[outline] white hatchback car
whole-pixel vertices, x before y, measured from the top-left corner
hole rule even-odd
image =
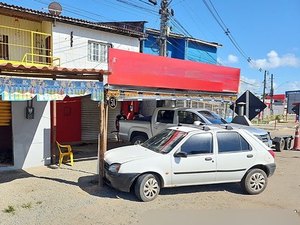
[[[105,179],[107,183],[116,189],[128,192],[133,189],[138,198],[143,201],[150,201],[157,197],[161,188],[169,187],[236,182],[240,182],[243,190],[249,194],[259,194],[267,187],[267,178],[274,173],[276,166],[274,160],[274,152],[265,145],[258,139],[246,130],[240,129],[234,129],[228,126],[225,128],[209,126],[197,127],[192,127],[180,126],[167,129],[155,136],[154,136],[141,145],[134,145],[122,147],[110,150],[105,153]]]

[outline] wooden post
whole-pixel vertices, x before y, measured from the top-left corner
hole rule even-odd
[[[98,138],[98,158],[99,178],[99,183],[98,183],[100,187],[103,187],[104,181],[103,183],[104,173],[104,153],[106,152],[107,148],[107,127],[108,121],[107,123],[108,117],[108,108],[106,102],[101,102],[100,105],[99,115],[100,123],[100,128]]]

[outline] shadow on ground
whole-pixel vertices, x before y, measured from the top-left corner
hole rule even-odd
[[[243,193],[240,184],[236,183],[229,183],[227,184],[218,184],[206,185],[188,186],[184,187],[166,188],[161,190],[160,195],[168,195],[183,194],[201,192],[223,192],[223,191],[231,193],[238,194],[242,195]]]
[[[16,170],[12,171],[6,171],[0,172],[0,184],[3,183],[11,182],[11,181],[19,179],[27,178],[32,177],[36,177],[33,175],[28,173],[23,170]]]
[[[138,201],[133,192],[129,193],[119,191],[105,184],[102,188],[98,186],[98,178],[97,174],[92,176],[79,177],[78,183],[79,187],[84,191],[93,196],[105,198],[120,199],[128,200],[133,201]],[[243,193],[241,188],[238,183],[230,183],[228,184],[206,185],[189,186],[185,187],[165,188],[160,191],[160,195],[176,195],[193,193],[200,192],[223,192],[223,191],[236,194],[242,195]]]
[[[81,189],[91,195],[97,197],[107,198],[116,199],[123,199],[133,201],[137,201],[136,197],[131,193],[129,193],[118,191],[110,187],[105,184],[104,184],[103,188],[98,185],[98,179],[99,179],[98,175],[94,175],[92,176],[88,176],[80,177],[78,180],[78,184]]]
[[[129,193],[118,191],[113,188],[106,185],[106,183],[102,188],[98,184],[98,180],[99,178],[97,174],[74,169],[79,172],[88,174],[88,176],[83,176],[78,179],[78,182],[71,181],[64,179],[52,177],[40,176],[33,175],[23,170],[9,171],[4,173],[2,171],[0,174],[0,185],[2,183],[10,182],[14,180],[26,178],[35,178],[48,180],[64,184],[77,186],[87,193],[93,196],[97,197],[115,199],[122,199],[132,201],[138,201],[134,194],[135,193]],[[192,193],[201,192],[219,192],[224,191],[236,194],[242,194],[242,191],[240,185],[236,183],[232,183],[228,184],[208,185],[182,187],[166,188],[161,190],[160,195],[176,195]],[[75,170],[72,168],[60,168],[62,169],[71,170]],[[52,168],[54,169],[58,167]],[[4,175],[2,176],[1,173]]]
[[[65,184],[78,186],[77,182],[69,181],[65,179],[51,177],[41,176],[37,176],[29,173],[23,170],[13,170],[15,171],[10,171],[0,172],[0,184],[5,183],[7,183],[15,180],[29,178],[35,178],[49,180],[54,181],[59,183],[63,183]]]

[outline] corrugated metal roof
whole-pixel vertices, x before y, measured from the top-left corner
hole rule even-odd
[[[103,23],[88,21],[86,20],[69,17],[64,16],[52,15],[52,14],[36,10],[25,8],[19,6],[6,4],[7,3],[0,2],[0,9],[2,8],[8,10],[12,10],[12,11],[34,15],[42,17],[46,19],[49,19],[65,23],[73,24],[78,26],[82,26],[99,30],[130,36],[137,37],[143,37],[146,35],[142,32],[136,31],[136,29],[132,29],[117,27],[119,26],[114,26],[108,23]],[[142,21],[136,21],[139,22],[144,22]]]

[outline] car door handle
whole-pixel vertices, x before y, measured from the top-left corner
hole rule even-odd
[[[211,161],[212,159],[212,157],[207,157],[206,156],[205,161]]]
[[[247,158],[252,158],[253,156],[253,154],[249,154],[248,153]]]

